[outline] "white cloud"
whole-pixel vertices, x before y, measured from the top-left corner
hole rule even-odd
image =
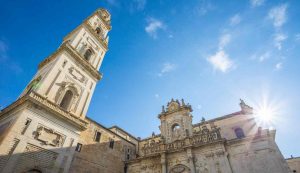
[[[284,4],[274,7],[269,11],[268,16],[269,19],[273,20],[273,23],[274,27],[278,28],[282,26],[287,20],[287,13],[286,15],[288,5],[287,4]]]
[[[236,14],[230,18],[230,25],[234,26],[235,25],[239,24],[241,21],[242,20],[239,14]]]
[[[167,73],[168,73],[175,70],[177,67],[175,64],[173,64],[166,62],[168,63],[164,63],[162,68],[160,72],[159,71],[158,76],[160,76],[160,77]]]
[[[231,35],[229,34],[225,34],[221,36],[219,40],[219,49],[223,49],[227,44],[228,46],[228,44],[231,40]]]
[[[154,96],[157,100],[160,96],[159,94],[155,94]]]
[[[282,63],[280,62],[275,65],[275,69],[278,70],[282,69]]]
[[[148,20],[148,24],[145,28],[145,30],[152,38],[156,39],[157,37],[157,31],[160,29],[164,29],[165,27],[164,23],[161,21],[157,19],[153,18],[149,18]]]
[[[220,50],[213,55],[208,58],[208,62],[209,62],[213,65],[214,69],[219,70],[222,72],[226,72],[230,69],[233,68],[233,63],[232,61],[228,56],[223,50]]]
[[[270,58],[270,52],[265,52],[265,53],[258,57],[258,59],[261,63],[262,62],[267,59]]]
[[[265,0],[250,0],[250,2],[253,8],[254,7],[255,7],[263,5],[263,4]]]
[[[274,46],[279,50],[281,50],[282,46],[282,42],[288,38],[285,34],[279,33],[278,33],[274,35]]]

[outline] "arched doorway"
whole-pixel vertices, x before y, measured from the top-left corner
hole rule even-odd
[[[181,164],[177,164],[179,165],[176,165],[171,168],[169,173],[191,173],[190,167],[189,169],[187,166]]]

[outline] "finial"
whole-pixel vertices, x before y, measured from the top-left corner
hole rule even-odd
[[[206,121],[204,117],[202,117],[201,122],[205,122]]]
[[[182,106],[186,106],[185,105],[184,99],[181,99],[182,105]]]
[[[171,102],[174,102],[174,99],[172,97]]]
[[[152,132],[152,137],[156,136],[155,135],[155,132]]]
[[[252,114],[253,112],[253,108],[247,105],[244,101],[245,100],[240,99],[240,105],[242,113],[247,114],[245,113]]]
[[[245,105],[246,105],[243,99],[240,98],[240,105],[241,107]]]
[[[163,104],[162,109],[162,113],[166,112],[165,111],[165,108]]]

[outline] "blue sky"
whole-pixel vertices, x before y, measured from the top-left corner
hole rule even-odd
[[[287,1],[264,0],[218,1],[201,0],[187,1],[161,0],[133,0],[129,1],[113,0],[102,1],[96,0],[81,1],[77,0],[63,1],[24,1],[1,1],[0,12],[0,72],[1,76],[0,85],[0,104],[3,108],[15,100],[36,72],[38,64],[59,46],[64,36],[71,31],[96,9],[100,7],[106,7],[112,14],[112,30],[110,34],[109,50],[105,57],[101,70],[104,76],[97,86],[87,115],[106,126],[118,125],[134,135],[144,138],[151,135],[152,131],[159,133],[159,121],[157,117],[161,110],[161,106],[166,104],[172,98],[184,99],[193,106],[194,123],[199,122],[202,117],[209,119],[228,114],[239,110],[239,98],[244,99],[246,103],[256,108],[266,105],[273,110],[273,120],[269,125],[277,129],[276,140],[285,157],[300,155],[300,128],[299,124],[300,82],[300,47],[300,1],[293,0]]]

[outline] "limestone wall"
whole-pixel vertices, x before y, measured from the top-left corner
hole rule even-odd
[[[72,173],[87,173],[85,172],[94,173],[124,173],[125,162],[126,160],[135,158],[135,145],[101,125],[89,119],[86,120],[90,123],[89,124],[87,129],[81,133],[79,143],[83,145],[80,152],[76,151],[72,163],[70,171]],[[95,141],[95,133],[100,131],[101,135],[100,141]],[[114,140],[113,148],[110,147],[110,141]]]
[[[300,171],[300,157],[292,158],[294,157],[286,159],[287,162],[290,168],[293,173],[299,173]]]
[[[8,130],[2,138],[3,139],[0,144],[0,172],[6,173],[7,172],[21,172],[36,168],[37,169],[47,173],[56,172],[67,173],[74,153],[74,142],[76,143],[79,136],[78,130],[71,126],[66,122],[62,121],[52,114],[30,103],[26,104],[26,103],[6,114],[1,116],[1,124],[11,120],[11,124]],[[10,117],[6,121],[6,117]]]

